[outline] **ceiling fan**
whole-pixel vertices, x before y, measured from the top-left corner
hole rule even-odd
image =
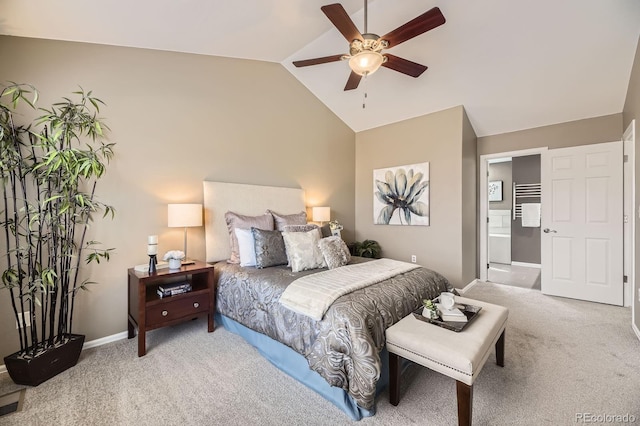
[[[322,6],[321,9],[332,23],[349,42],[349,54],[336,55],[292,62],[297,67],[303,67],[344,60],[348,60],[351,72],[344,90],[352,90],[357,88],[363,76],[371,75],[382,66],[416,78],[426,70],[428,67],[387,53],[382,54],[382,50],[395,46],[441,25],[446,21],[439,8],[435,7],[381,37],[375,34],[367,32],[367,0],[364,1],[364,34],[361,34],[341,4],[333,4]]]

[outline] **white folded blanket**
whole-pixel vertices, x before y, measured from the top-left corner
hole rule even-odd
[[[415,264],[388,259],[379,259],[373,261],[349,265],[305,276],[293,281],[285,290],[280,298],[280,302],[289,309],[317,320],[321,320],[327,310],[335,300],[341,296],[419,267]]]

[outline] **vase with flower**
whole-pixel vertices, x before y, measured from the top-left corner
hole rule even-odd
[[[169,269],[178,269],[182,266],[182,261],[185,257],[185,252],[178,250],[171,250],[164,254],[163,260],[168,261]]]
[[[343,227],[337,220],[329,221],[329,225],[331,230],[331,235],[341,237],[341,231]]]

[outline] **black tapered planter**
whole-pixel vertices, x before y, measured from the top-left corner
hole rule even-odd
[[[50,348],[33,358],[24,358],[21,351],[4,357],[4,362],[8,372],[14,383],[23,385],[36,386],[77,364],[83,345],[85,339],[85,335],[69,334],[66,342],[60,344]]]

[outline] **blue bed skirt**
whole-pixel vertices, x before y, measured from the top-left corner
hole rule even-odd
[[[371,411],[359,407],[347,392],[340,388],[331,386],[317,373],[309,368],[308,362],[304,357],[287,346],[265,335],[252,330],[233,320],[216,312],[215,320],[218,324],[222,324],[225,329],[239,335],[256,348],[264,357],[281,370],[313,390],[338,407],[354,420],[360,420],[364,417],[369,417],[375,415],[375,406]],[[388,385],[388,352],[384,347],[380,354],[382,363],[381,375],[377,385],[377,395]]]

